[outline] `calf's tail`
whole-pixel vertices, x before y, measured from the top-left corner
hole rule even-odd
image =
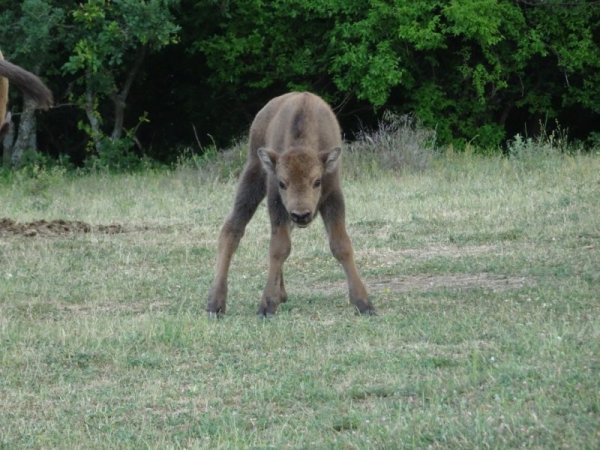
[[[0,55],[0,76],[5,77],[27,95],[33,98],[40,109],[47,109],[51,107],[53,103],[53,95],[49,88],[34,74],[20,67],[5,60],[1,59],[1,52]]]

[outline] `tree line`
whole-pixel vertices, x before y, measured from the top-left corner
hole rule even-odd
[[[89,164],[116,165],[138,160],[141,154],[163,162],[173,161],[187,149],[199,152],[211,145],[224,146],[244,135],[253,116],[269,98],[290,90],[308,90],[318,93],[333,105],[349,138],[358,128],[373,126],[384,111],[414,115],[421,124],[436,130],[438,142],[462,147],[467,143],[483,149],[496,149],[517,133],[533,135],[542,127],[558,123],[574,137],[597,145],[600,135],[600,2],[579,0],[272,0],[85,0],[24,0],[20,2],[0,0],[0,48],[7,59],[41,76],[54,92],[55,107],[46,113],[27,114],[26,103],[17,91],[10,92],[15,127],[3,142],[5,155],[18,145],[37,150],[33,155],[67,158],[75,165]],[[34,133],[19,133],[20,127],[33,127]]]

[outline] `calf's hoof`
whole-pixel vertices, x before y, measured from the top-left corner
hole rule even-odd
[[[224,315],[226,310],[225,302],[215,300],[210,297],[207,305],[206,310],[208,314],[209,318],[216,318],[220,317]]]
[[[378,315],[375,309],[371,307],[372,308],[367,309],[362,311],[358,310],[359,314],[363,316],[376,316]]]
[[[219,319],[223,317],[223,313],[219,312],[207,311],[207,316],[209,320],[215,320]]]
[[[223,287],[219,285],[216,285],[211,288],[208,294],[208,300],[206,303],[206,311],[209,317],[219,317],[225,314],[226,305],[227,297],[227,286]]]
[[[259,318],[270,318],[274,316],[276,312],[278,303],[270,299],[267,299],[260,303],[257,313]]]
[[[367,316],[376,316],[377,314],[376,310],[375,309],[371,303],[367,300],[368,301],[364,301],[356,302],[354,305],[356,309],[356,310],[360,315]]]

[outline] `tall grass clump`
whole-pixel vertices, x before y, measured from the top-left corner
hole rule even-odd
[[[180,173],[193,173],[203,182],[226,181],[237,178],[241,172],[247,159],[248,144],[246,139],[239,139],[230,147],[224,150],[220,151],[214,145],[204,149],[200,153],[196,153],[190,150],[183,152],[182,156],[178,158],[175,170]]]
[[[565,154],[579,153],[582,149],[569,141],[567,129],[562,128],[557,122],[555,130],[549,131],[544,124],[540,124],[540,132],[534,137],[527,137],[518,133],[511,139],[507,143],[507,155],[511,158],[517,160],[525,160],[533,158],[539,159],[540,156],[550,157]]]
[[[555,128],[549,131],[545,124],[540,124],[540,131],[535,137],[528,137],[518,134],[508,141],[506,145],[505,155],[511,163],[514,168],[519,171],[542,171],[548,174],[558,170],[564,160],[571,158],[577,155],[588,153],[580,142],[569,139],[568,132],[557,123]]]
[[[408,172],[421,172],[429,166],[435,152],[436,138],[435,130],[425,128],[419,124],[413,115],[398,115],[388,111],[383,116],[376,130],[361,130],[357,135],[355,140],[347,145],[345,172],[351,177],[362,176],[366,173],[371,175],[379,173],[383,170],[389,170],[397,173]]]

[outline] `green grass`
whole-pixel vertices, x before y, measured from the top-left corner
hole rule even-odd
[[[93,225],[121,224],[126,232],[23,236],[0,232],[0,448],[571,448],[598,448],[600,430],[600,157],[549,155],[509,159],[451,155],[437,158],[425,170],[397,175],[381,171],[361,177],[354,166],[345,184],[348,226],[359,266],[380,315],[372,318],[357,317],[347,303],[344,275],[329,253],[321,223],[293,233],[293,252],[285,267],[289,300],[272,320],[258,320],[255,314],[265,280],[269,231],[264,204],[250,225],[232,266],[227,317],[208,321],[203,311],[212,274],[218,228],[231,206],[235,181],[212,181],[211,177],[186,168],[149,174],[68,176],[56,170],[0,183],[0,216],[24,222],[42,219],[82,220]]]

